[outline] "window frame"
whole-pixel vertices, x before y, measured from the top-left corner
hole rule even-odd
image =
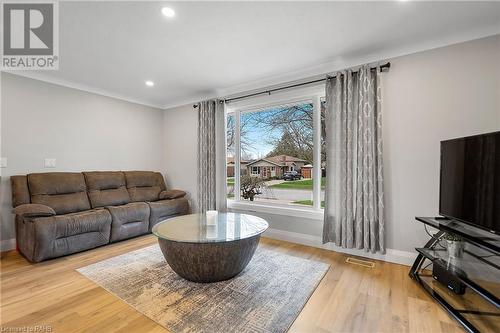
[[[234,178],[234,199],[227,199],[229,208],[246,210],[316,219],[323,219],[323,208],[321,208],[321,100],[325,95],[325,91],[324,84],[321,85],[311,86],[254,98],[232,102],[226,105],[227,116],[233,116],[235,120],[235,136],[234,159],[235,163]],[[308,102],[313,104],[313,165],[312,178],[320,181],[313,181],[313,207],[291,206],[242,201],[240,187],[241,167],[240,163],[241,159],[240,132],[240,117],[243,113],[263,111],[270,108],[278,106],[300,104],[298,103]],[[249,174],[252,174],[253,167]]]

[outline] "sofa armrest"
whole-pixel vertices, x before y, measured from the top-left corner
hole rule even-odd
[[[160,192],[159,197],[160,201],[162,199],[174,199],[183,197],[187,194],[186,193],[185,191],[172,189],[173,190],[165,190]]]
[[[56,212],[51,207],[41,204],[23,204],[18,206],[13,209],[13,213],[22,217],[45,217],[52,216],[56,215]]]

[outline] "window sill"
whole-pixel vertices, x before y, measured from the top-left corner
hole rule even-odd
[[[295,207],[287,207],[269,204],[258,203],[254,202],[244,202],[232,200],[227,200],[227,205],[229,209],[244,210],[244,211],[265,213],[279,215],[304,218],[318,220],[323,220],[324,214],[324,210],[322,209],[307,208]]]

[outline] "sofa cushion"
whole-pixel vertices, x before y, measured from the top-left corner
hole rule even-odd
[[[10,176],[12,192],[12,207],[16,207],[23,204],[30,204],[30,194],[27,180],[27,176],[23,175],[19,175],[15,176]]]
[[[37,262],[43,260],[73,253],[93,248],[108,243],[109,239],[111,223],[111,216],[109,212],[104,209],[97,209],[88,211],[55,216],[34,218],[24,221],[22,227],[26,229],[24,233],[29,233],[23,237],[29,238],[22,241],[30,242],[19,247],[23,250],[23,254],[31,261]]]
[[[52,208],[58,214],[64,214],[88,210],[90,209],[90,204],[87,197],[85,180],[82,173],[56,172],[52,173],[28,174],[28,182],[31,198],[31,203],[43,204]]]
[[[123,172],[118,172],[97,171],[93,172],[83,172],[86,181],[88,194],[91,205],[94,208],[115,205],[122,205],[130,202],[130,197],[126,187],[125,177]]]
[[[161,221],[169,218],[174,216],[186,214],[188,213],[189,207],[188,200],[185,198],[177,198],[179,199],[163,200],[152,202],[148,202],[150,207],[151,211],[149,222],[149,230],[151,230],[155,224]]]
[[[141,202],[137,202],[119,206],[109,206],[105,208],[111,213],[112,221],[110,240],[112,242],[129,238],[144,234],[148,232],[150,209],[147,203]]]
[[[128,172],[124,172],[126,180],[126,185],[132,202],[147,201],[155,201],[159,200],[159,195],[161,191],[166,190],[165,183],[162,174],[158,172],[140,171],[130,171]]]

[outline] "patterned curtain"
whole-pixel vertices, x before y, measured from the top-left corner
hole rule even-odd
[[[379,251],[385,254],[385,244],[382,147],[382,123],[380,69],[372,70],[366,64],[356,72],[349,70],[337,73],[336,77],[327,80],[326,91],[326,171],[325,210],[323,234],[323,243],[333,242],[338,246],[362,249],[373,252]]]
[[[217,100],[210,100],[198,103],[198,166],[198,195],[197,199],[198,207],[198,212],[202,213],[208,210],[218,210],[224,212],[227,210],[226,199],[226,142],[225,138],[226,126],[225,105]]]

